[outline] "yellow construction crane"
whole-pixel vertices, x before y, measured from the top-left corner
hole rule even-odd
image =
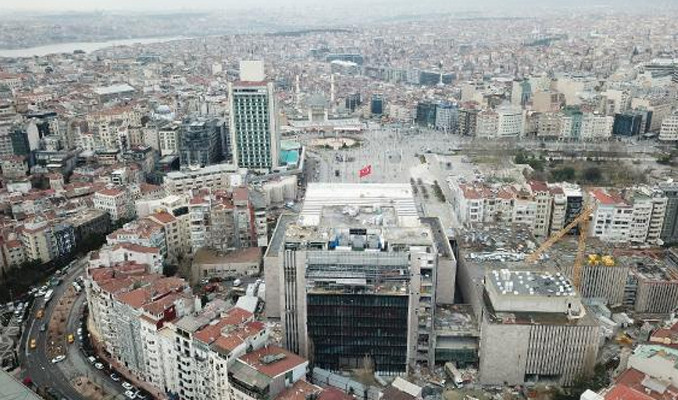
[[[584,258],[584,251],[586,247],[586,241],[588,229],[589,217],[593,210],[593,207],[586,205],[577,217],[574,218],[569,224],[546,240],[531,254],[525,259],[529,263],[533,263],[537,261],[542,254],[574,228],[575,226],[579,225],[579,236],[576,256],[572,272],[573,284],[578,290],[580,283],[581,268]]]

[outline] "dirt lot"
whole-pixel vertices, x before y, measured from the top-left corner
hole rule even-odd
[[[115,397],[112,395],[106,395],[102,388],[98,385],[86,377],[82,376],[76,378],[71,381],[72,385],[75,389],[79,393],[85,398],[93,400],[113,399]]]
[[[48,326],[47,351],[48,357],[52,358],[66,353],[67,345],[68,347],[67,335],[74,332],[67,332],[66,328],[69,314],[77,295],[73,287],[69,287],[59,300],[52,313]]]

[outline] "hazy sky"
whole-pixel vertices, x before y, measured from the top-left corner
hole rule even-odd
[[[440,7],[446,9],[492,9],[498,6],[503,7],[508,6],[517,11],[534,7],[558,8],[572,6],[591,6],[595,5],[613,8],[620,7],[622,3],[635,4],[638,0],[479,0],[300,0],[0,0],[0,10],[23,11],[75,11],[120,10],[161,12],[177,10],[194,10],[243,9],[264,6],[275,8],[311,5],[316,9],[324,6],[349,7],[357,12],[362,9],[369,11],[371,5],[379,4],[389,6],[415,6],[424,10],[430,7]],[[667,5],[674,9],[678,1],[674,0],[643,0],[643,4],[652,3],[657,6],[662,5],[661,9],[665,9]]]
[[[82,0],[0,0],[0,9],[36,11],[63,11],[68,10],[87,11],[108,9],[117,10],[124,10],[165,11],[173,9],[213,9],[237,7],[242,8],[263,5],[274,5],[278,6],[310,4],[321,4],[322,0],[197,0]]]

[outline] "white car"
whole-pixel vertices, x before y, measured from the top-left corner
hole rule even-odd
[[[98,363],[94,364],[95,368],[99,370],[102,370],[104,367],[105,366],[101,363]]]
[[[131,399],[135,399],[136,397],[136,393],[130,390],[127,390],[124,394],[126,398]]]
[[[129,390],[133,389],[134,386],[127,382],[124,382],[121,384],[123,388]]]
[[[94,363],[96,362],[96,358],[94,356],[90,356],[89,358],[88,356],[88,361],[93,364]]]
[[[64,355],[60,355],[51,360],[51,362],[55,364],[60,362],[64,360],[65,360],[66,356]]]

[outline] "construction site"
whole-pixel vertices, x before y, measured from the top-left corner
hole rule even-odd
[[[452,240],[458,267],[457,283],[458,293],[470,314],[478,321],[478,334],[469,331],[463,339],[468,343],[476,339],[484,345],[478,347],[479,382],[484,385],[553,383],[563,385],[571,384],[576,377],[591,371],[604,355],[598,352],[610,341],[616,346],[627,337],[623,329],[635,320],[662,320],[670,315],[678,303],[678,271],[676,254],[662,249],[636,249],[618,247],[584,235],[587,212],[585,208],[571,223],[541,244],[524,225],[498,225],[486,224],[479,228],[456,231]]]

